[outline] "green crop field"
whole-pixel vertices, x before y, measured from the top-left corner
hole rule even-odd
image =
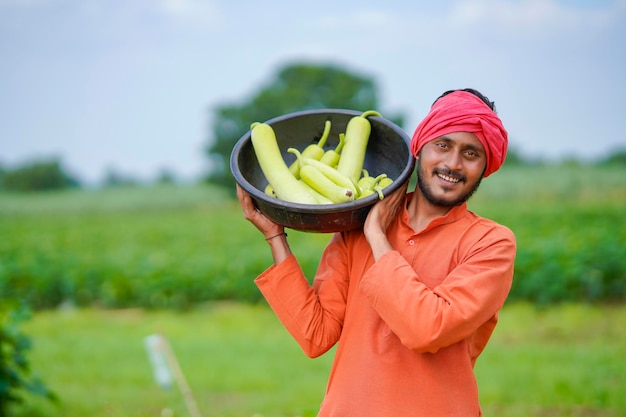
[[[207,186],[181,187],[170,186],[20,195],[0,194],[0,294],[25,300],[37,309],[50,308],[69,302],[79,306],[166,308],[185,309],[206,301],[229,299],[258,302],[260,295],[248,282],[270,263],[268,248],[256,230],[242,218],[238,204],[221,191]],[[536,302],[625,300],[626,294],[626,167],[552,167],[538,168],[510,168],[486,179],[470,203],[470,208],[511,228],[518,239],[515,279],[510,299]],[[290,232],[290,241],[306,272],[312,275],[328,235]]]
[[[138,309],[112,310],[59,310],[38,313],[23,329],[33,337],[32,366],[61,399],[57,406],[32,396],[14,413],[15,417],[89,417],[166,416],[169,409],[177,416],[189,416],[184,398],[176,385],[168,390],[161,389],[154,380],[144,343],[145,336],[158,332],[167,337],[197,405],[204,417],[313,417],[322,398],[333,352],[316,359],[307,359],[265,304],[217,302],[185,312],[149,312]],[[484,415],[504,417],[620,417],[626,414],[626,399],[623,394],[626,376],[626,307],[567,304],[542,309],[523,302],[506,305],[491,342],[478,360],[476,370]]]
[[[30,396],[15,416],[141,416],[186,415],[184,400],[176,389],[164,390],[154,384],[142,339],[153,332],[163,332],[170,340],[204,416],[313,416],[323,394],[331,355],[314,360],[305,358],[264,304],[252,280],[271,263],[268,247],[256,230],[242,218],[238,204],[224,192],[208,186],[164,186],[26,194],[0,193],[0,296],[24,300],[35,314],[23,327],[35,344],[31,354],[33,368],[62,399],[58,406]],[[494,339],[476,365],[485,416],[610,417],[626,415],[626,404],[623,398],[626,315],[626,167],[545,166],[535,168],[510,166],[485,180],[469,205],[472,210],[505,224],[515,232],[518,244],[514,284]],[[311,277],[329,235],[289,231],[289,240],[306,273]]]

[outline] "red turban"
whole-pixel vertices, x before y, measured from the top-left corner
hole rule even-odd
[[[413,135],[411,143],[411,151],[416,157],[424,144],[432,140],[450,133],[459,132],[470,132],[476,135],[485,149],[487,162],[483,178],[488,176],[499,169],[505,160],[508,143],[508,134],[496,113],[476,95],[465,91],[455,91],[438,99],[433,105],[429,113],[418,125]]]

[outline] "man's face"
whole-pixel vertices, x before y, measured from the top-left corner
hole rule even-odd
[[[428,202],[434,205],[444,207],[452,207],[467,201],[480,184],[486,165],[486,157],[484,148],[475,134],[466,132],[457,132],[444,135],[425,144],[420,151],[417,161],[418,179],[418,185],[419,189]]]

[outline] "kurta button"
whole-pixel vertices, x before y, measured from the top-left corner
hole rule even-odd
[[[411,245],[411,246],[415,244],[414,240],[409,240],[409,245]]]

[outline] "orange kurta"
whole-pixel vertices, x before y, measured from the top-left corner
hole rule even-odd
[[[422,231],[415,233],[409,225],[407,210],[403,211],[387,233],[395,250],[384,255],[376,262],[361,230],[334,235],[324,252],[313,285],[309,285],[293,255],[278,265],[271,267],[260,275],[255,282],[278,317],[308,356],[315,357],[326,352],[339,341],[319,417],[402,417],[481,416],[473,365],[491,335],[497,321],[497,313],[504,303],[511,286],[516,248],[514,235],[508,228],[473,214],[464,204],[450,210],[445,216],[435,219]]]

